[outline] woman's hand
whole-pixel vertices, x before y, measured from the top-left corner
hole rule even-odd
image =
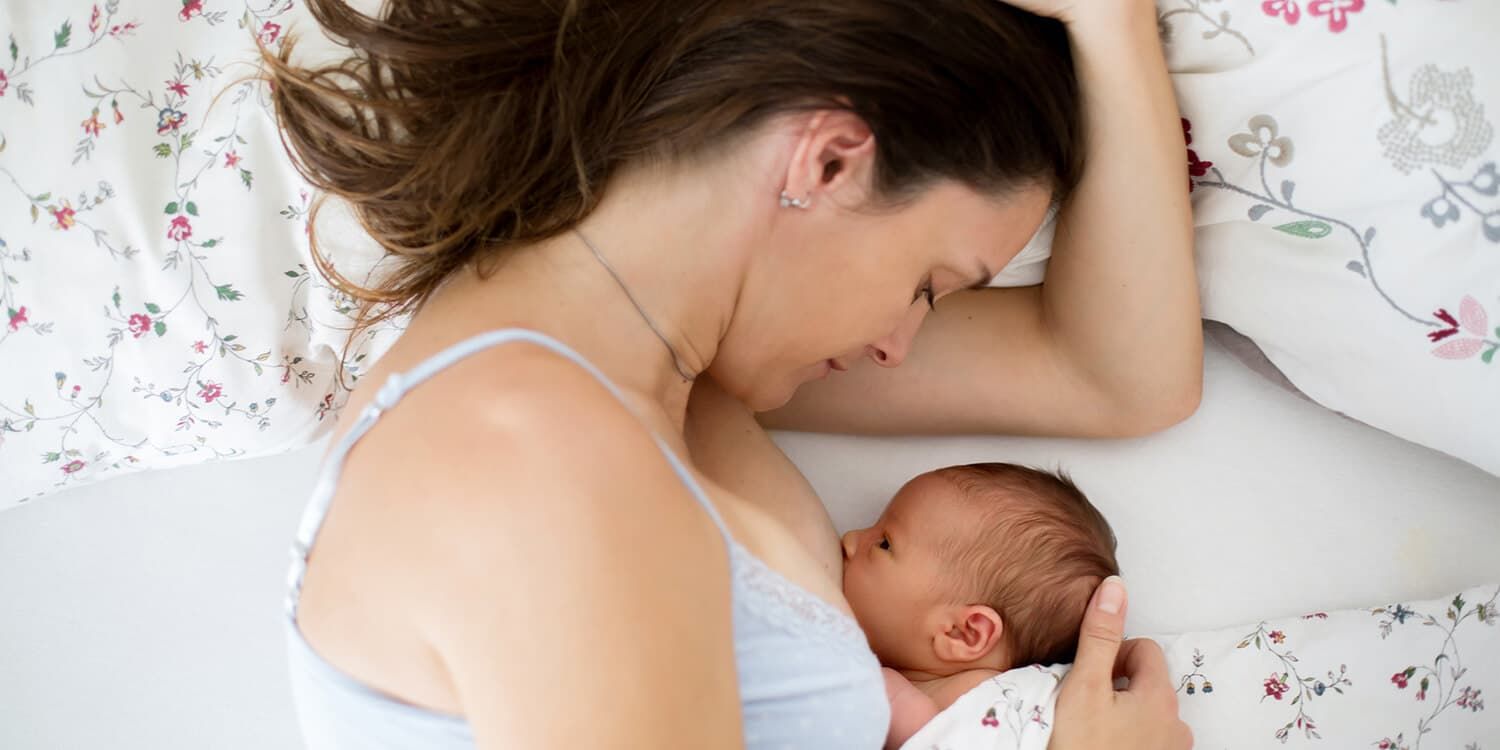
[[[1128,750],[1188,750],[1193,745],[1191,732],[1178,716],[1176,693],[1171,684],[1162,650],[1151,640],[1137,639],[1122,643],[1126,594],[1124,583],[1112,576],[1099,586],[1084,617],[1075,665],[1062,683],[1058,699],[1054,731],[1048,750],[1089,750],[1106,747]],[[1129,685],[1124,691],[1112,689],[1116,676],[1128,677]]]

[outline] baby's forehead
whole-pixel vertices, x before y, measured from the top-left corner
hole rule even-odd
[[[977,532],[985,519],[989,519],[1016,507],[1013,491],[1001,483],[986,483],[982,486],[956,481],[938,471],[921,475],[908,482],[893,499],[887,510],[887,516],[893,521],[913,523],[933,532],[941,530],[951,535],[966,530]]]

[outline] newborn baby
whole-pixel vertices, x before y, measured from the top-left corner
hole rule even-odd
[[[1055,688],[1064,670],[1035,668],[1001,674],[1016,667],[1072,662],[1083,615],[1094,591],[1104,578],[1118,574],[1113,533],[1105,519],[1069,478],[1011,464],[983,463],[941,469],[918,476],[902,487],[873,526],[844,534],[844,594],[883,666],[893,716],[886,747],[897,748],[961,698],[983,714],[962,720],[964,734],[985,733],[999,739],[1002,723],[1014,731],[1007,744],[1025,733],[1039,736],[1044,747]],[[945,744],[954,741],[951,731],[932,724],[921,738],[924,749],[940,730]]]

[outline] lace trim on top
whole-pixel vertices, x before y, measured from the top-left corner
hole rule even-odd
[[[737,541],[729,538],[732,574],[745,589],[744,593],[753,593],[763,606],[744,603],[750,610],[792,632],[847,642],[866,652],[870,650],[863,631],[852,617],[771,568]]]

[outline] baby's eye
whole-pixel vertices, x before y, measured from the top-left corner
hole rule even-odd
[[[878,545],[880,549],[889,551],[891,547],[888,538],[883,536],[881,540]]]

